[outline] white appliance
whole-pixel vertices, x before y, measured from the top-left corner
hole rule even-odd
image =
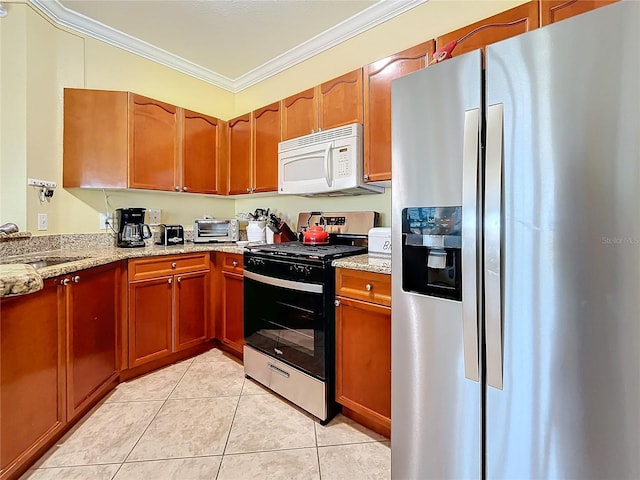
[[[364,180],[363,167],[363,144],[362,125],[356,123],[335,128],[280,142],[278,149],[278,159],[279,193],[306,196],[336,196],[381,193],[385,191],[383,187],[366,184]]]
[[[486,47],[485,68],[479,51],[473,51],[392,81],[392,275],[392,479],[520,479],[640,479],[640,298],[640,221],[638,215],[640,193],[640,1],[622,1]]]

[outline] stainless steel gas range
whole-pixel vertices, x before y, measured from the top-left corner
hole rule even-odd
[[[366,240],[369,229],[378,224],[378,214],[373,212],[324,213],[312,212],[299,214],[298,232],[303,233],[309,226],[322,225],[329,233],[329,244],[309,245],[300,242],[253,246],[244,252],[244,330],[245,334],[244,361],[245,374],[309,412],[325,424],[340,410],[335,401],[335,270],[330,263],[337,258],[367,253]]]

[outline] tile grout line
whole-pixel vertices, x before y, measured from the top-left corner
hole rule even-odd
[[[244,376],[242,385],[240,389],[240,392],[238,396],[238,400],[232,417],[229,429],[223,450],[221,456],[221,460],[216,473],[215,479],[217,480],[221,470],[222,464],[224,460],[226,450],[235,419],[239,406],[239,405],[247,378]]]
[[[318,469],[319,480],[322,480],[322,475],[319,457],[318,439],[317,436],[317,424],[315,420],[314,421],[314,431],[315,441],[316,445],[315,446]]]
[[[191,361],[188,366],[178,380],[158,409],[151,419],[130,450],[127,454],[112,478],[113,480],[119,472],[124,464],[138,444],[151,425],[157,417],[159,413],[166,404],[170,397],[184,377],[190,368],[194,361]]]

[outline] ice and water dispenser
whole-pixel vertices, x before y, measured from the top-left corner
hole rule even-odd
[[[402,287],[404,291],[461,301],[462,290],[461,266],[462,240],[462,206],[443,206],[439,207],[415,207],[402,209]]]

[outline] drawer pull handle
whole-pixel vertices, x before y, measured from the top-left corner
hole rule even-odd
[[[238,262],[237,261],[233,261],[232,264],[233,267],[237,267],[238,266]]]
[[[176,262],[172,262],[171,267],[172,268],[176,269],[175,268],[177,267],[177,263]]]
[[[365,286],[365,289],[368,291],[372,291],[373,287],[373,285],[369,283],[368,282]]]
[[[270,363],[269,362],[269,367],[278,373],[287,378],[289,378],[290,374],[284,370]]]

